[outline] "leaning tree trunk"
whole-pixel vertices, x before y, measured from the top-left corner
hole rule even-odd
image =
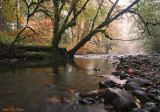
[[[113,17],[111,17],[111,13],[112,13],[119,0],[116,0],[115,4],[113,5],[108,14],[104,22],[101,23],[98,27],[93,30],[84,38],[77,44],[74,48],[67,52],[69,57],[73,57],[76,52],[86,43],[92,38],[92,36],[99,32],[103,33],[107,38],[112,39],[108,37],[108,34],[107,36],[105,30],[102,29],[106,26],[107,26],[115,20],[127,12],[136,4],[141,0],[136,0],[131,4],[116,15]]]
[[[67,52],[67,53],[69,57],[73,57],[76,52],[86,43],[92,38],[92,36],[99,32],[103,32],[101,31],[103,30],[99,29],[100,30],[96,29],[92,31],[91,31],[88,35],[79,42],[74,48]]]

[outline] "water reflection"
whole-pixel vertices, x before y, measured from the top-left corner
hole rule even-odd
[[[21,61],[14,63],[1,63],[0,66],[0,109],[5,108],[9,106],[13,106],[15,108],[24,108],[24,112],[73,112],[86,112],[84,111],[91,112],[99,112],[99,110],[107,112],[102,105],[103,104],[98,104],[90,106],[79,105],[77,100],[79,95],[75,95],[69,92],[70,89],[75,89],[79,91],[98,88],[98,84],[99,80],[103,80],[105,78],[97,77],[97,75],[109,75],[113,71],[112,62],[116,60],[100,58],[102,59],[95,58],[97,59],[89,58],[76,58],[73,60],[59,60],[45,61],[25,62]],[[66,97],[70,100],[72,100],[71,104],[66,105],[59,103],[55,102],[51,102],[47,99],[55,99],[59,100],[62,97]],[[92,70],[96,67],[100,67],[101,71],[96,71]]]

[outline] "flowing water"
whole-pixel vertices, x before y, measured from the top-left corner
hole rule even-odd
[[[3,60],[0,65],[0,111],[4,111],[8,109],[11,111],[28,112],[106,112],[104,105],[99,103],[92,105],[88,106],[82,105],[78,103],[79,96],[78,93],[84,90],[89,90],[98,88],[98,82],[107,78],[110,77],[110,73],[114,70],[112,63],[118,61],[111,58],[100,57],[98,58],[94,57],[90,58],[86,56],[84,57],[77,57],[72,60],[67,60],[69,61],[64,60],[40,61],[18,61],[14,63],[10,63]],[[60,103],[60,99],[64,97],[71,101],[67,104]],[[93,69],[100,66],[100,71],[94,71]],[[107,77],[98,77],[98,75],[104,75]],[[77,91],[75,94],[72,90]]]

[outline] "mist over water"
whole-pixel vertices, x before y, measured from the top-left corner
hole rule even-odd
[[[124,15],[122,20],[120,20],[119,29],[120,27],[121,33],[120,37],[118,37],[119,39],[126,40],[131,40],[133,39],[133,35],[136,35],[132,33],[134,32],[131,32],[132,26],[133,22],[134,24],[134,19],[130,18],[131,15],[127,14],[129,15]],[[135,54],[140,53],[138,49],[137,48],[137,42],[135,41],[118,41],[117,43],[120,47],[121,50],[122,48],[122,54]]]
[[[144,53],[143,49],[139,48],[138,44],[139,42],[139,40],[132,40],[135,38],[137,34],[136,34],[135,30],[136,32],[136,27],[133,27],[133,26],[135,23],[135,21],[132,15],[128,13],[126,14],[124,14],[122,18],[122,19],[119,20],[119,24],[118,26],[120,30],[120,35],[116,38],[118,39],[122,39],[120,40],[115,40],[116,45],[117,44],[119,52],[116,54],[144,54]],[[119,3],[120,7],[124,8],[130,4],[129,0],[125,0],[125,3],[124,0],[120,0]],[[122,41],[124,40],[131,40],[133,41]]]

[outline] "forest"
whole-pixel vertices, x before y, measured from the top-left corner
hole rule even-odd
[[[5,112],[90,112],[160,112],[160,0],[0,0],[0,111]]]
[[[85,0],[56,0],[58,1],[50,0],[17,0],[13,1],[9,0],[2,0],[0,5],[0,26],[1,30],[0,35],[1,51],[1,58],[4,55],[10,57],[21,57],[20,54],[24,56],[35,55],[35,54],[39,55],[44,56],[44,54],[50,57],[59,56],[72,57],[76,54],[82,54],[95,53],[99,54],[110,53],[111,54],[115,51],[120,54],[123,50],[118,43],[124,44],[118,41],[124,41],[123,38],[123,33],[120,26],[121,22],[126,21],[128,18],[132,23],[129,28],[130,32],[134,36],[126,38],[126,40],[131,41],[137,41],[137,47],[143,49],[143,52],[148,53],[159,53],[158,45],[159,39],[159,5],[158,1],[148,0],[131,0],[128,4],[118,5],[119,0],[114,1],[108,0],[97,0],[93,1]],[[17,50],[22,53],[17,54],[16,52]]]

